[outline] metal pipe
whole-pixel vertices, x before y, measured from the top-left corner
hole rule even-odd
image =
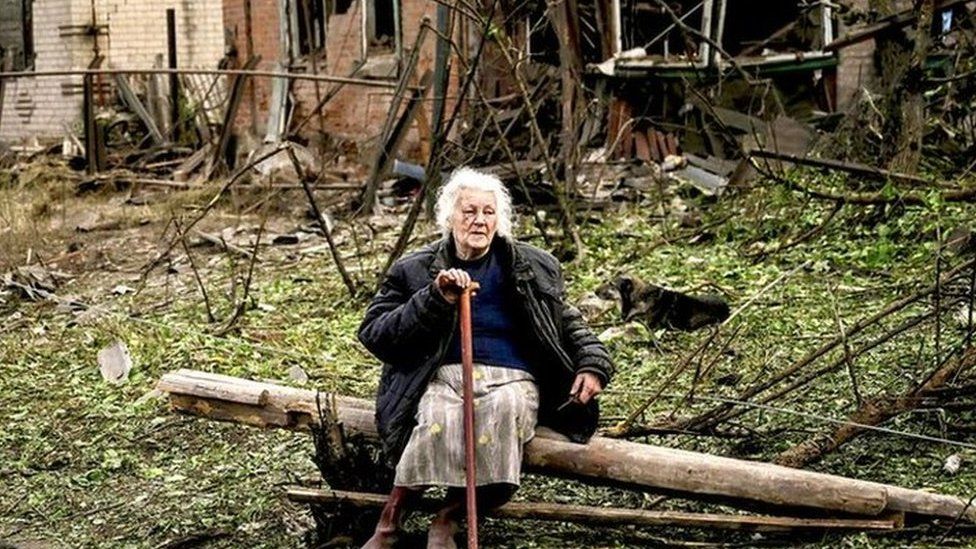
[[[222,76],[239,75],[262,77],[277,77],[298,80],[321,81],[388,89],[395,89],[398,83],[327,75],[302,74],[283,71],[250,70],[238,69],[166,68],[135,69],[131,68],[127,69],[111,68],[107,69],[66,69],[25,72],[18,72],[8,71],[0,72],[0,79],[7,80],[14,80],[24,78],[64,76],[104,75],[129,74],[147,75],[158,74],[196,74]],[[417,86],[409,86],[412,91],[420,88]]]
[[[472,282],[468,287],[462,290],[460,297],[460,318],[461,348],[463,375],[463,413],[465,442],[466,476],[467,541],[469,549],[478,549],[477,523],[476,486],[476,458],[474,412],[473,379],[473,345],[471,311],[471,297],[479,287],[476,282]]]

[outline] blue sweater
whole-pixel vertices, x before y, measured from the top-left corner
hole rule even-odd
[[[526,331],[519,321],[521,316],[510,293],[515,290],[506,278],[497,250],[494,245],[486,256],[473,261],[465,261],[455,258],[454,267],[464,269],[480,286],[472,301],[473,352],[474,362],[489,365],[519,369],[531,372],[531,363],[526,357]],[[460,330],[456,329],[444,358],[444,364],[461,363]]]

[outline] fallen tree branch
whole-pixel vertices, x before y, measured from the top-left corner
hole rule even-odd
[[[926,194],[877,192],[838,194],[812,189],[775,173],[771,170],[761,168],[758,163],[752,162],[759,172],[791,189],[817,199],[833,201],[840,204],[871,205],[899,204],[921,206],[931,203],[931,197]],[[944,202],[976,202],[976,187],[948,190],[942,190],[939,195],[939,199]],[[932,185],[931,181],[926,183]]]
[[[956,358],[947,361],[940,367],[924,382],[891,401],[881,396],[866,400],[850,417],[850,422],[861,425],[844,425],[830,433],[814,436],[780,453],[774,461],[778,464],[791,467],[802,467],[819,459],[865,432],[863,425],[877,425],[900,414],[918,407],[919,399],[926,397],[934,390],[942,388],[957,373],[976,365],[976,348],[968,348]]]
[[[235,254],[249,260],[255,255],[250,251],[228,242],[223,238],[212,234],[206,233],[198,229],[194,229],[193,234],[205,241],[210,243],[222,249],[227,252]]]
[[[797,373],[843,343],[844,338],[837,336],[807,354],[790,366],[767,380],[753,385],[740,392],[736,399],[740,401],[747,401],[777,385],[788,380],[794,380]],[[849,327],[844,337],[848,340],[869,327],[919,301],[935,292],[940,284],[933,284],[913,294],[891,303],[879,312],[862,319]],[[666,426],[677,429],[698,430],[711,428],[735,416],[732,412],[735,406],[731,404],[722,404],[696,416]],[[942,287],[965,273],[976,265],[976,260],[970,259],[944,274],[941,280]]]
[[[288,146],[287,151],[309,203],[311,209],[317,223],[323,232],[332,257],[337,269],[344,284],[349,292],[351,297],[355,298],[357,293],[357,289],[355,284],[345,267],[333,238],[331,230],[327,222],[319,208],[308,182],[304,171],[299,160],[292,147]]]
[[[846,530],[890,530],[900,528],[902,520],[899,516],[872,518],[802,518],[782,516],[768,516],[660,511],[546,503],[510,502],[500,507],[486,511],[484,515],[496,518],[556,521],[602,526],[624,525],[689,527],[762,532],[841,529]],[[288,487],[285,493],[291,501],[313,504],[346,505],[362,509],[383,508],[387,499],[387,495],[298,487]],[[443,502],[432,498],[423,498],[416,505],[417,510],[433,514],[443,507]]]

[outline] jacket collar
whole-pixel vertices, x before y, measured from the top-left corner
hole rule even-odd
[[[526,281],[534,279],[536,275],[528,261],[519,253],[514,239],[496,235],[491,246],[500,249],[508,267],[508,272],[512,273],[516,281]],[[434,258],[429,268],[429,273],[433,279],[439,271],[450,268],[453,259],[456,255],[456,248],[452,236],[448,236],[432,244],[434,251]]]

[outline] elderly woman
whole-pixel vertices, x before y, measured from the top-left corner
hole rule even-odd
[[[612,365],[606,349],[587,327],[578,310],[564,302],[564,283],[559,264],[549,253],[511,238],[511,197],[498,178],[463,167],[454,173],[438,195],[436,218],[445,238],[395,262],[367,311],[359,331],[360,341],[384,363],[377,399],[376,418],[386,456],[396,470],[394,486],[372,537],[365,548],[391,547],[395,541],[402,513],[414,497],[429,486],[448,486],[444,507],[433,519],[428,535],[428,547],[456,547],[453,538],[464,510],[465,468],[462,413],[462,377],[457,305],[461,291],[475,280],[481,285],[472,302],[477,478],[479,509],[491,508],[507,501],[518,487],[523,445],[533,437],[537,421],[583,443],[596,431],[598,409],[595,397],[610,380]]]

